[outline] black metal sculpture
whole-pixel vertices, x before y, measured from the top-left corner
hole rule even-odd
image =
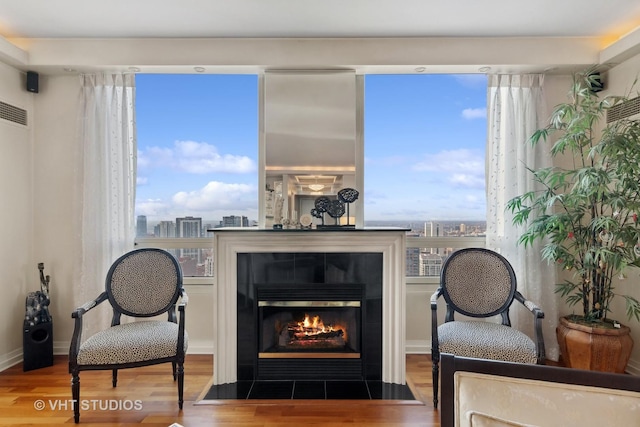
[[[315,201],[314,207],[310,212],[313,217],[321,219],[323,223],[317,227],[319,228],[330,229],[337,229],[354,228],[355,225],[350,224],[349,209],[349,204],[357,200],[359,195],[358,191],[352,188],[344,188],[338,192],[337,199],[331,199],[325,196],[318,197]],[[324,218],[324,214],[326,211],[335,221],[335,225],[325,225]],[[345,215],[345,210],[347,214],[347,220],[345,225],[339,225],[339,218]]]
[[[25,311],[25,315],[23,327],[23,370],[26,371],[51,366],[53,365],[53,320],[49,310],[50,298],[49,291],[50,275],[44,275],[44,263],[38,263],[38,268],[40,275],[41,287],[39,291],[31,292],[26,296]]]
[[[314,204],[316,208],[311,210],[311,215],[317,218],[320,218],[322,222],[322,225],[324,225],[324,213],[328,211],[331,201],[327,196],[321,196],[316,199]]]
[[[328,214],[335,219],[335,225],[339,225],[338,219],[343,216],[345,212],[345,204],[340,200],[336,199],[332,200],[327,210]]]
[[[346,205],[347,225],[350,225],[349,205],[357,200],[359,196],[359,192],[352,188],[344,188],[338,192],[338,199]]]
[[[40,275],[41,287],[40,291],[31,292],[27,295],[26,300],[25,326],[34,326],[42,323],[51,322],[52,318],[49,311],[49,306],[50,302],[49,291],[50,275],[44,275],[44,263],[38,263],[38,267]]]

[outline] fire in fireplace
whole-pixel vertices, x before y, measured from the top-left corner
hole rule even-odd
[[[360,358],[360,301],[259,301],[259,315],[261,328],[258,358],[307,358],[311,357],[330,358]]]
[[[339,324],[334,325],[329,323],[326,326],[319,315],[312,315],[312,319],[306,312],[303,320],[290,322],[284,327],[280,327],[279,342],[279,347],[287,349],[307,349],[332,350],[336,349],[341,350],[345,348],[347,338],[346,327]]]

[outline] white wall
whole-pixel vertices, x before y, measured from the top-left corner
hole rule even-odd
[[[639,54],[616,66],[603,75],[605,85],[605,89],[602,93],[601,97],[609,95],[628,95],[632,97],[638,96],[640,89],[640,85],[636,84],[632,91],[633,82],[640,77],[640,54]],[[613,302],[612,312],[609,317],[617,320],[628,325],[631,329],[631,335],[635,343],[628,366],[628,371],[640,376],[640,322],[628,319],[625,310],[625,301],[621,298],[615,298]],[[626,279],[618,281],[615,285],[615,292],[622,295],[627,294],[635,297],[640,300],[640,268],[628,268],[625,272]]]
[[[33,262],[44,262],[45,272],[51,276],[50,288],[51,298],[50,310],[54,320],[54,353],[65,354],[69,351],[68,343],[72,334],[73,284],[74,269],[78,266],[76,256],[78,252],[79,232],[79,223],[72,215],[73,210],[75,177],[74,158],[76,154],[76,114],[79,97],[79,78],[75,76],[40,77],[40,93],[35,96],[35,108],[37,115],[35,130],[34,159],[34,178],[35,214],[33,224],[34,235],[33,242]]]
[[[25,90],[25,74],[0,62],[0,101],[27,110],[28,127],[25,127],[0,118],[0,224],[2,224],[2,242],[0,246],[0,293],[2,297],[2,307],[0,311],[0,370],[20,361],[22,349],[22,330],[25,311],[25,299],[28,292],[39,290],[39,283],[37,265],[32,259],[33,190],[32,165],[33,105],[32,101],[33,95]]]

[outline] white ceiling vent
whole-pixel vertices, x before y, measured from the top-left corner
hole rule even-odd
[[[623,119],[627,119],[636,120],[640,119],[640,97],[636,97],[624,102],[620,104],[614,106],[607,110],[607,123],[611,123],[618,120]]]
[[[27,111],[21,108],[0,101],[0,118],[20,125],[27,126]]]

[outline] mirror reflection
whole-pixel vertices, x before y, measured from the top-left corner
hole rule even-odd
[[[335,199],[339,191],[346,187],[357,188],[356,177],[357,153],[363,150],[357,150],[356,130],[357,126],[357,81],[354,71],[268,72],[264,74],[262,103],[263,155],[264,200],[261,204],[262,227],[270,228],[283,222],[299,223],[302,216],[309,216],[317,197],[324,196]],[[318,218],[310,218],[316,226],[323,222]],[[356,218],[342,218],[354,225]],[[350,215],[356,216],[356,211],[352,210]]]

